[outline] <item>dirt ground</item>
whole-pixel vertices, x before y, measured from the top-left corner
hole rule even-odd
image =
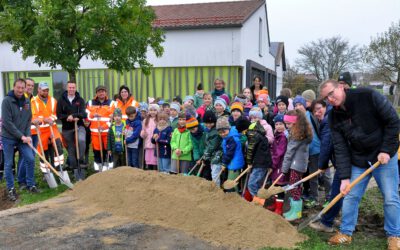
[[[8,209],[14,206],[14,202],[11,202],[7,197],[6,188],[0,188],[0,211]]]

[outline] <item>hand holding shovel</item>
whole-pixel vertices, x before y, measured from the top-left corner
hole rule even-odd
[[[243,176],[248,172],[251,170],[251,166],[247,167],[236,179],[232,180],[228,180],[223,183],[223,188],[226,190],[232,189],[232,188],[236,187],[236,186],[238,183],[239,179]]]

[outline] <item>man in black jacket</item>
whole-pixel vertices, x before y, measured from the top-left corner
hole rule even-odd
[[[4,171],[8,193],[8,198],[13,201],[17,200],[17,195],[14,186],[14,178],[12,170],[14,151],[14,147],[17,148],[25,166],[26,172],[26,180],[29,191],[37,192],[37,189],[35,185],[34,174],[34,158],[31,150],[28,144],[32,143],[30,127],[31,123],[32,114],[29,100],[25,98],[24,94],[26,82],[22,79],[17,79],[14,83],[13,88],[3,100],[1,110],[1,116],[3,121],[2,126],[2,140],[5,159],[4,160],[5,164]]]
[[[68,81],[67,85],[67,89],[58,101],[57,106],[57,116],[62,122],[62,135],[67,144],[67,148],[68,154],[69,164],[74,170],[75,177],[79,180],[84,178],[82,173],[78,174],[77,163],[77,158],[75,142],[75,131],[74,124],[77,120],[78,130],[78,139],[79,151],[80,159],[82,159],[85,152],[86,145],[85,141],[86,137],[86,132],[83,121],[87,115],[85,111],[85,100],[81,98],[77,90],[76,83],[72,81]]]
[[[351,236],[357,223],[358,209],[359,203],[372,176],[374,177],[384,197],[384,228],[388,237],[389,249],[398,249],[400,242],[400,201],[397,189],[399,182],[398,176],[397,157],[399,126],[399,118],[391,103],[383,96],[370,88],[346,89],[336,81],[328,80],[320,85],[320,96],[330,103],[334,107],[329,117],[330,124],[338,174],[341,181],[341,192],[346,195],[343,202],[341,227],[339,232],[330,239],[328,243],[336,245],[348,243],[352,240]],[[349,191],[349,184],[364,172],[369,166],[369,162],[375,162],[378,161],[382,164],[369,175],[363,179]]]

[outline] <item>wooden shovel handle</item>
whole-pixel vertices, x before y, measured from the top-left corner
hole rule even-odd
[[[42,155],[44,155],[44,150],[41,138],[40,130],[39,130],[38,126],[35,126],[36,131],[38,136],[39,145]]]
[[[263,183],[262,188],[264,188],[267,182],[268,178],[272,172],[272,170],[273,169],[269,168]]]
[[[39,153],[36,148],[34,148],[32,144],[28,143],[30,144],[28,144],[31,149],[40,157],[47,166],[49,168],[59,177],[62,179],[63,179],[61,175],[60,175],[58,171],[53,168],[50,163],[46,160],[44,156]]]
[[[52,143],[56,154],[58,161],[59,159],[59,154],[56,142],[54,135],[54,132],[52,126],[50,126],[50,130],[52,139]]]
[[[234,178],[234,182],[238,182],[239,179],[251,169],[251,167],[247,167],[235,180]]]
[[[78,130],[78,123],[77,125],[78,121],[76,120],[74,121],[75,135],[75,142],[76,150],[77,158],[78,162],[80,160],[79,149],[79,145]]]
[[[270,188],[274,186],[275,186],[276,183],[281,179],[284,174],[282,172],[272,184]]]

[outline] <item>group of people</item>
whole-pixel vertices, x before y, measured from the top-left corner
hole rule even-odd
[[[385,228],[388,238],[389,249],[400,249],[400,216],[398,151],[399,147],[399,119],[397,113],[386,98],[374,90],[367,88],[353,89],[350,74],[346,71],[337,80],[327,80],[320,85],[318,98],[313,90],[309,89],[293,98],[290,89],[282,89],[281,93],[272,103],[267,89],[262,85],[260,77],[255,77],[251,87],[232,97],[225,89],[225,82],[221,79],[215,79],[213,91],[207,94],[199,83],[194,96],[176,97],[170,103],[158,98],[149,98],[148,103],[135,101],[128,86],[121,86],[117,95],[110,99],[106,87],[98,85],[94,98],[86,102],[79,96],[76,82],[68,81],[66,90],[58,101],[48,95],[49,87],[46,83],[38,83],[38,96],[32,97],[33,83],[32,79],[17,79],[2,103],[2,145],[5,167],[4,173],[10,200],[17,200],[12,167],[15,148],[20,153],[16,173],[20,189],[25,188],[33,193],[38,192],[34,178],[34,154],[31,148],[39,148],[56,166],[65,160],[48,152],[61,151],[65,146],[69,155],[66,161],[78,181],[85,178],[84,169],[88,163],[88,149],[91,143],[94,155],[93,167],[97,171],[102,171],[105,162],[112,162],[114,167],[128,166],[170,174],[196,174],[221,186],[227,180],[234,180],[244,170],[249,168],[248,173],[237,186],[224,191],[240,193],[245,200],[258,203],[291,221],[301,219],[303,207],[310,208],[331,200],[342,191],[346,196],[324,215],[320,221],[310,224],[317,231],[333,232],[333,222],[342,209],[342,223],[339,232],[329,239],[329,244],[340,244],[349,243],[357,221],[359,203],[370,178],[374,177],[384,197]],[[290,210],[283,212],[284,192],[265,200],[256,195],[264,186],[265,181],[281,186],[295,183],[321,169],[323,174],[289,191]],[[350,190],[349,184],[377,160],[380,166]],[[320,200],[319,189],[322,184],[325,191],[325,200]],[[60,134],[56,125],[57,120],[61,120],[62,130]],[[46,174],[46,165],[42,164],[41,170]]]

